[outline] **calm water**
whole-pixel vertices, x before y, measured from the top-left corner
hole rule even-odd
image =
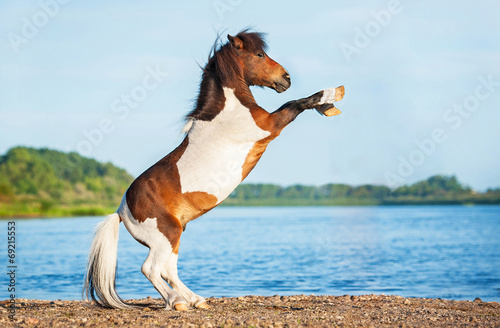
[[[179,276],[194,291],[204,296],[319,294],[394,294],[409,297],[438,297],[447,299],[470,300],[479,297],[485,301],[500,301],[500,206],[457,207],[453,206],[407,207],[350,207],[218,208],[188,225],[182,237],[179,255]],[[103,218],[80,218],[17,220],[17,277],[18,297],[44,299],[79,299],[86,258],[94,225]],[[160,297],[140,271],[148,250],[133,239],[121,225],[118,260],[118,290],[123,298]],[[7,221],[0,221],[2,228],[1,254],[6,254],[7,226]],[[7,299],[6,275],[1,275],[0,299]],[[7,265],[7,255],[2,256],[5,269]]]

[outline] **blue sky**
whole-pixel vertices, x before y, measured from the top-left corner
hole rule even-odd
[[[43,0],[18,2],[0,1],[0,153],[19,145],[75,151],[102,161],[110,161],[136,176],[180,143],[184,116],[192,107],[198,88],[201,71],[218,32],[235,34],[249,25],[268,35],[269,55],[290,71],[293,86],[281,95],[270,89],[253,89],[260,106],[272,111],[289,100],[304,97],[327,87],[346,85],[346,96],[337,106],[343,114],[328,119],[312,111],[302,114],[271,145],[247,181],[276,183],[286,185],[297,183],[318,185],[331,182],[357,185],[368,183],[395,186],[424,179],[434,174],[456,174],[461,181],[477,190],[500,186],[500,36],[499,3],[494,1],[459,2],[455,1],[317,1],[313,2],[224,0],[179,2],[169,1],[70,1]]]

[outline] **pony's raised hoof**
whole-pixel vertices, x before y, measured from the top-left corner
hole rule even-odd
[[[184,303],[179,303],[174,305],[174,310],[177,311],[188,311],[188,308],[186,304]]]
[[[335,101],[339,101],[343,99],[345,93],[345,89],[343,85],[338,87],[335,90]]]
[[[334,106],[333,102],[339,101],[343,98],[345,94],[345,90],[344,86],[340,86],[336,88],[331,88],[323,90],[323,95],[315,109],[321,114],[329,117],[333,116],[338,115],[342,112]]]
[[[208,309],[211,307],[204,301],[200,303],[194,306],[198,309]]]
[[[337,101],[339,101],[344,98],[345,90],[344,86],[340,86],[336,88],[331,87],[333,88],[324,89],[322,92],[322,96],[318,103],[318,105],[328,104],[332,104]]]
[[[324,105],[317,106],[316,109],[319,113],[328,117],[329,117],[341,114],[341,111],[338,109],[332,104],[322,104]]]

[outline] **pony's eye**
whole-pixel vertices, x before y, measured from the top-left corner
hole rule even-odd
[[[264,56],[264,53],[258,53],[257,56],[261,58],[265,57]]]

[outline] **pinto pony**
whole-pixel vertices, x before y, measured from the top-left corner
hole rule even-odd
[[[104,307],[125,309],[135,307],[123,301],[118,294],[115,286],[119,224],[123,222],[130,234],[140,243],[149,248],[149,253],[141,270],[165,300],[167,309],[186,310],[190,307],[209,308],[204,298],[191,291],[179,279],[177,271],[177,261],[181,235],[188,222],[197,218],[221,203],[241,182],[255,166],[272,140],[304,110],[316,108],[319,112],[328,116],[339,113],[332,103],[343,98],[344,87],[326,89],[306,98],[288,102],[270,114],[257,104],[249,87],[254,85],[272,88],[280,93],[288,89],[292,83],[286,69],[265,54],[266,45],[261,34],[245,30],[233,37],[228,35],[228,42],[218,47],[214,46],[212,55],[204,69],[196,106],[192,112],[188,114],[184,140],[179,146],[140,175],[127,190],[116,213],[110,215],[97,226],[89,255],[84,288],[85,295]]]

